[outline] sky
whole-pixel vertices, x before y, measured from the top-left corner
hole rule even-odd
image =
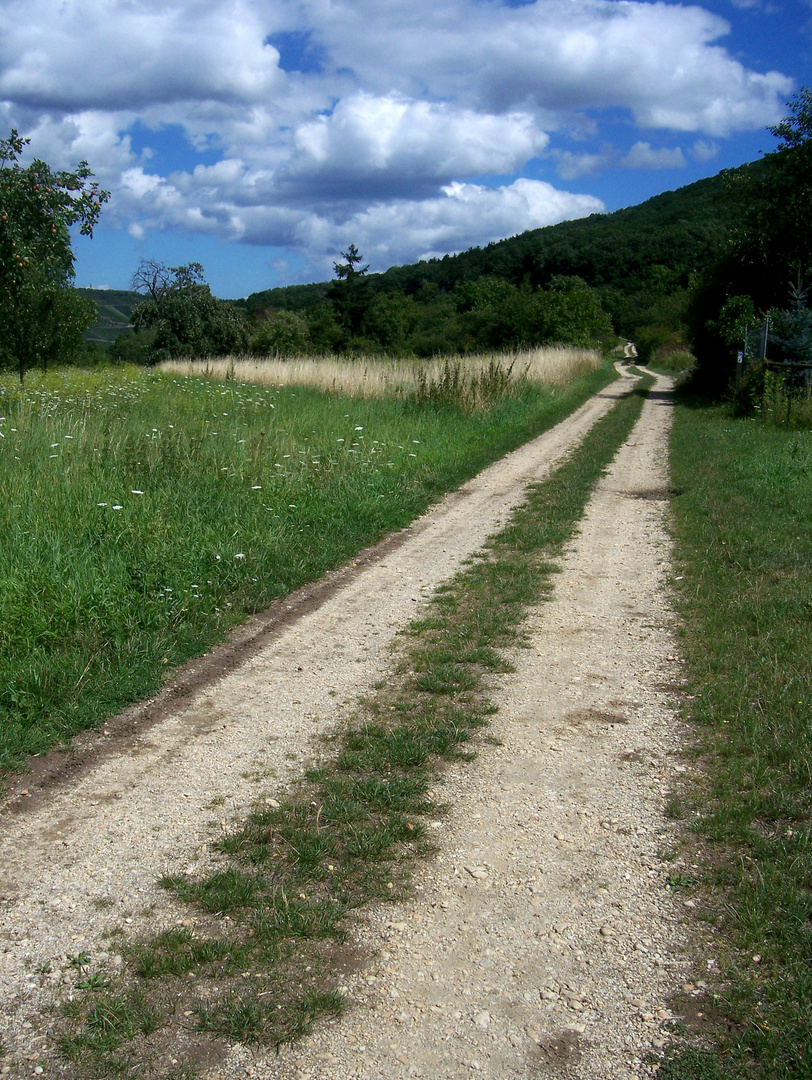
[[[128,289],[140,259],[155,259],[173,266],[199,261],[216,296],[234,298],[274,286],[329,279],[342,252],[354,242],[373,271],[483,245],[534,228],[630,205],[754,159],[777,145],[767,129],[787,115],[790,96],[812,82],[812,0],[716,0],[695,4],[618,0],[0,0],[0,132],[16,129],[31,140],[30,153],[61,169],[85,160],[111,196],[92,240],[76,237],[76,285]]]

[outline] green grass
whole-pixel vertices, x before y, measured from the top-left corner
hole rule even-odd
[[[637,420],[643,396],[628,394],[586,437],[580,448],[545,482],[534,487],[509,524],[436,595],[425,615],[402,634],[391,678],[360,703],[355,718],[325,745],[325,756],[280,805],[258,807],[216,844],[220,868],[204,879],[181,875],[164,879],[163,886],[190,907],[194,932],[181,926],[124,948],[130,964],[120,986],[109,992],[113,1003],[134,997],[133,1013],[151,1023],[152,1010],[194,1019],[178,1024],[178,1037],[200,1036],[275,1046],[297,1039],[319,1015],[339,1013],[344,1003],[332,969],[348,945],[352,913],[363,905],[407,896],[413,862],[432,851],[426,824],[444,812],[431,793],[444,761],[472,759],[476,750],[490,743],[481,734],[496,709],[490,698],[500,674],[513,669],[504,651],[522,644],[526,609],[547,597],[563,546],[573,534],[594,486]],[[129,1035],[107,1043],[96,1040],[97,1014],[106,998],[84,999],[84,1005],[73,1006],[63,1044],[84,1075],[115,1075],[115,1061],[132,1059]]]
[[[725,1015],[711,1050],[698,1046],[675,1050],[661,1076],[674,1080],[753,1078],[757,1080],[793,1080],[812,1076],[812,633],[812,433],[779,430],[754,419],[734,419],[726,409],[687,402],[677,409],[672,448],[673,485],[680,493],[673,504],[680,570],[679,602],[684,619],[684,647],[691,700],[686,712],[694,725],[704,781],[684,788],[679,797],[698,835],[698,852],[705,860],[707,917],[714,926],[713,950],[723,968],[717,991]]]
[[[299,586],[316,579],[386,533],[406,525],[432,501],[508,451],[560,420],[614,375],[608,367],[562,390],[515,382],[491,407],[473,412],[405,401],[352,399],[303,388],[271,388],[124,369],[30,373],[23,392],[10,375],[0,375],[0,770],[21,769],[25,760],[158,690],[169,669],[204,651],[246,617]]]

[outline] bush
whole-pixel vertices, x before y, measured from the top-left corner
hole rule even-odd
[[[651,361],[652,365],[661,370],[679,374],[686,372],[690,373],[696,365],[696,359],[686,345],[675,343],[659,346],[655,351]]]
[[[255,354],[280,357],[298,356],[308,353],[312,347],[311,337],[307,322],[302,315],[292,311],[281,310],[270,313],[252,335],[249,344],[250,351]]]

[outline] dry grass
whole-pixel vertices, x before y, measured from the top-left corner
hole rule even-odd
[[[195,375],[221,381],[232,380],[276,387],[294,385],[307,386],[355,397],[405,396],[415,394],[422,382],[434,383],[441,379],[449,363],[447,357],[421,361],[384,358],[343,359],[331,358],[275,359],[264,357],[227,357],[197,361],[167,361],[161,365],[161,371],[181,375]],[[563,386],[597,369],[602,363],[601,353],[591,350],[554,346],[521,352],[481,355],[453,359],[452,363],[461,365],[467,378],[480,377],[496,364],[512,369],[512,379],[525,379],[549,386]]]

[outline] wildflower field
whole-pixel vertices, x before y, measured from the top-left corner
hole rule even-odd
[[[237,623],[303,583],[315,579],[385,533],[406,525],[439,495],[562,418],[613,376],[612,368],[593,364],[591,372],[573,371],[568,384],[554,386],[526,378],[511,379],[488,407],[465,409],[410,397],[354,397],[299,385],[256,385],[124,368],[30,374],[23,390],[11,375],[0,376],[0,770],[22,767],[24,760],[157,690],[167,671],[221,639]]]

